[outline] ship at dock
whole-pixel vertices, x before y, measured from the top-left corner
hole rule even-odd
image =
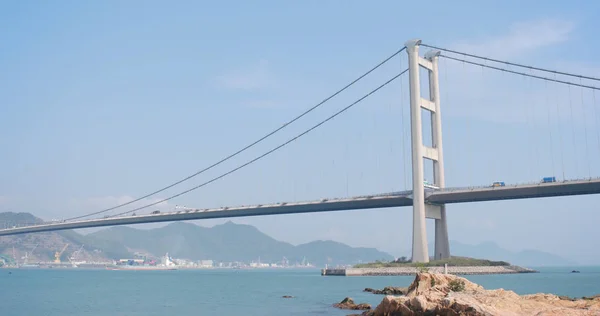
[[[119,264],[111,267],[107,267],[108,270],[119,270],[142,271],[165,270],[177,270],[178,268],[176,264],[172,260],[168,253],[163,257],[163,263],[157,264],[154,262],[150,262],[148,263],[144,261],[138,262],[138,260],[131,260],[124,259],[120,260]]]
[[[129,270],[136,271],[157,270],[177,270],[177,267],[172,267],[159,265],[155,266],[147,265],[142,265],[138,266],[132,265],[117,265],[113,267],[107,267],[108,270]]]

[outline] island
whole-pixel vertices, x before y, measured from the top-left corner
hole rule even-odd
[[[413,263],[405,258],[401,258],[390,262],[377,261],[372,263],[358,264],[352,267],[338,268],[326,268],[321,270],[321,275],[326,276],[391,276],[414,275],[424,272],[439,273],[458,275],[506,274],[525,273],[537,273],[538,271],[532,269],[516,266],[504,261],[496,261],[463,257],[451,257],[451,258],[439,260],[432,260],[426,263]]]

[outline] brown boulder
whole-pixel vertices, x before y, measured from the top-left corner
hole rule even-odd
[[[585,296],[581,299],[586,300],[596,300],[600,301],[600,294],[595,295],[590,297],[585,297]]]
[[[416,316],[425,315],[456,316],[460,315],[471,316],[498,316],[536,315],[543,316],[600,315],[600,299],[595,297],[590,300],[581,299],[572,301],[549,294],[537,294],[520,296],[513,292],[501,289],[495,290],[486,290],[482,287],[463,278],[452,275],[441,274],[419,273],[408,289],[406,296],[395,297],[387,295],[374,310],[366,311],[362,315],[377,316],[406,315]]]
[[[370,304],[363,303],[357,304],[354,302],[352,298],[347,297],[344,299],[339,303],[334,304],[333,306],[341,309],[354,310],[370,310],[371,308]]]
[[[367,292],[369,292],[374,294],[395,295],[404,295],[408,292],[408,288],[402,287],[397,287],[387,286],[380,290],[370,288],[366,288],[362,291]]]

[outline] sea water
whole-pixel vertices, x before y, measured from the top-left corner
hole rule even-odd
[[[32,316],[36,315],[55,316],[74,315],[99,316],[142,315],[147,316],[186,315],[347,315],[348,311],[337,310],[331,306],[346,297],[351,297],[357,302],[365,302],[376,306],[384,296],[361,292],[365,287],[380,288],[387,286],[408,286],[414,278],[409,276],[387,277],[347,277],[321,276],[318,269],[302,270],[279,269],[229,270],[222,269],[159,271],[129,271],[58,269],[0,269],[0,316]],[[470,280],[490,289],[500,288],[509,289],[521,294],[544,292],[577,297],[600,294],[600,267],[539,268],[540,273],[528,274],[466,276]],[[570,273],[574,268],[582,273]],[[281,298],[289,294],[294,298]]]

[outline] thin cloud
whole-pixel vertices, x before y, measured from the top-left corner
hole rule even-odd
[[[278,108],[280,107],[280,103],[274,101],[268,100],[255,100],[257,101],[252,101],[244,102],[243,105],[250,108],[261,109],[273,109]]]
[[[552,19],[539,20],[515,23],[510,26],[508,33],[497,37],[489,38],[479,42],[467,42],[457,43],[456,47],[463,51],[478,54],[492,55],[498,57],[511,57],[533,52],[546,47],[566,42],[575,28],[575,23],[569,21]]]
[[[268,67],[268,61],[262,59],[258,64],[250,67],[218,76],[216,80],[218,86],[229,89],[252,91],[272,87],[274,82],[273,76]]]

